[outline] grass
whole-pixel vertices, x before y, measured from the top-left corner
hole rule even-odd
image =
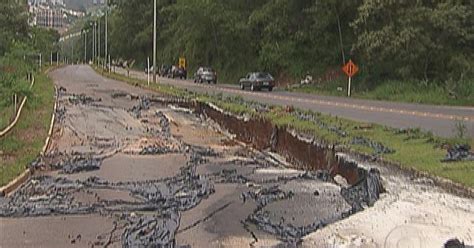
[[[12,106],[1,106],[0,109],[0,130],[2,130],[8,126],[13,118],[14,113],[13,112],[14,107]]]
[[[364,87],[357,87],[357,79],[354,83],[354,89],[352,93],[352,97],[356,98],[376,100],[416,103],[442,105],[465,106],[474,106],[474,80],[464,81],[453,86],[458,93],[456,97],[451,96],[445,88],[436,84],[423,84],[422,82],[408,81],[386,81],[371,90],[361,89]],[[346,96],[347,92],[347,81],[338,80],[319,85],[306,85],[298,87],[289,88],[290,91],[324,95],[339,96]],[[338,90],[338,87],[342,88],[342,91]]]
[[[374,124],[368,124],[308,111],[303,111],[315,116],[322,122],[329,126],[334,126],[346,131],[348,135],[344,137],[339,136],[335,133],[312,122],[301,120],[293,115],[288,113],[281,107],[272,107],[270,111],[265,113],[258,113],[241,103],[242,99],[238,97],[223,98],[222,95],[205,95],[193,93],[170,86],[152,84],[149,88],[167,94],[191,98],[215,104],[226,111],[241,115],[244,114],[266,118],[276,125],[289,127],[305,133],[311,134],[321,140],[334,144],[339,144],[359,153],[370,154],[374,152],[372,148],[359,145],[353,145],[351,141],[355,137],[364,137],[373,141],[378,142],[395,151],[394,153],[380,155],[387,161],[399,164],[402,168],[413,169],[451,180],[469,187],[474,187],[474,162],[467,162],[445,163],[441,162],[447,150],[440,148],[444,145],[450,145],[458,143],[467,143],[474,147],[474,139],[464,139],[456,138],[448,139],[437,137],[430,133],[422,132],[418,128],[402,134],[396,129]],[[107,74],[106,76],[133,84],[148,87],[146,81],[130,78],[116,74]]]
[[[17,125],[11,132],[4,137],[0,138],[0,186],[6,185],[10,181],[23,172],[28,164],[34,160],[40,153],[48,133],[54,104],[54,86],[52,81],[44,72],[36,75],[36,82],[32,90],[32,97],[29,98]]]

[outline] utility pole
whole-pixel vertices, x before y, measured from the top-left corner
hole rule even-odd
[[[91,50],[92,48],[91,56],[92,54],[92,60],[93,62],[95,57],[94,56],[95,44],[94,46],[95,42],[95,21],[93,25],[92,23],[92,42],[91,46],[92,44]]]
[[[93,61],[95,61],[97,56],[97,20],[94,25],[95,29],[94,44],[94,56]]]
[[[100,63],[101,52],[100,37],[100,18],[99,16],[98,25],[98,57],[97,55],[98,59],[99,65]]]
[[[108,54],[108,1],[106,0],[105,3],[106,3],[105,24],[105,59],[107,62]]]
[[[147,83],[149,87],[150,84],[150,59],[151,58],[147,57]]]
[[[84,64],[87,64],[87,32],[88,31],[84,30]]]
[[[71,64],[74,65],[74,38],[71,38],[72,45],[71,52]]]
[[[157,4],[156,0],[154,0],[154,16],[153,35],[153,81],[156,85],[157,82],[156,67],[156,52],[157,26]]]

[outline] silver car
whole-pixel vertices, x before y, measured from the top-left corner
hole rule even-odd
[[[217,74],[215,70],[209,67],[199,67],[194,76],[194,83],[201,83],[206,82],[210,84],[211,83],[216,84],[217,82]]]

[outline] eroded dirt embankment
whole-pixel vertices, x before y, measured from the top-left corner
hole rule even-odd
[[[259,150],[269,149],[285,157],[295,169],[319,171],[328,171],[332,178],[340,174],[351,186],[365,179],[366,174],[355,162],[346,160],[345,157],[338,157],[333,146],[316,140],[315,139],[301,136],[296,132],[285,127],[278,127],[274,125],[269,121],[262,118],[246,118],[233,115],[222,110],[212,105],[200,102],[187,102],[179,101],[174,103],[180,107],[193,109],[197,114],[206,116],[233,135],[240,141],[252,146]]]

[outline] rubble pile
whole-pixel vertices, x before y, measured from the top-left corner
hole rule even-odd
[[[344,198],[352,207],[353,212],[361,211],[368,206],[372,206],[379,199],[379,195],[385,191],[382,185],[380,174],[380,172],[376,169],[373,168],[368,171],[360,168],[360,174],[362,179],[357,183],[347,188],[341,188],[341,194]]]
[[[85,105],[90,104],[94,102],[100,102],[103,100],[99,98],[97,99],[95,99],[89,96],[87,96],[84,94],[72,94],[69,98],[69,102],[74,105],[78,105],[80,104]]]
[[[139,155],[159,155],[174,152],[171,150],[167,147],[161,147],[154,145],[150,145],[152,146],[147,146],[142,149],[139,153]]]
[[[58,123],[63,123],[66,116],[66,109],[63,105],[63,107],[59,107],[56,109],[55,118],[55,122]]]
[[[239,97],[228,97],[224,100],[237,103],[253,110],[256,112],[261,113],[265,113],[270,111],[270,106],[266,104],[252,101],[245,101],[243,98]],[[223,100],[222,96],[220,100]]]
[[[263,207],[270,203],[274,201],[286,199],[292,198],[291,197],[295,194],[291,191],[287,192],[283,191],[276,185],[268,188],[263,188],[254,192],[250,191],[246,193],[243,193],[242,196],[243,201],[246,201],[246,199],[251,198],[255,200],[261,208],[262,207]]]
[[[166,180],[152,183],[144,182],[146,183],[138,183],[129,186],[130,188],[131,194],[153,204],[155,209],[165,210],[170,209],[176,209],[182,211],[190,209],[198,205],[203,198],[205,198],[214,193],[214,187],[211,181],[209,181],[205,176],[198,175],[194,172],[194,168],[189,167],[182,170],[180,175]]]
[[[314,115],[300,111],[295,111],[291,114],[300,120],[312,122],[314,123],[322,129],[328,130],[336,134],[341,137],[345,137],[349,134],[348,133],[339,127],[327,124],[325,122],[318,118]]]
[[[240,174],[238,174],[236,169],[224,169],[219,172],[214,173],[213,177],[214,176],[216,178],[216,182],[223,183],[238,183],[243,184],[248,182],[248,179],[244,176]]]
[[[129,111],[131,114],[133,116],[138,119],[139,118],[141,118],[141,111],[145,110],[149,110],[151,103],[150,99],[146,97],[141,97],[138,102],[139,102],[138,105],[136,105],[129,110]]]
[[[471,147],[467,144],[462,144],[464,145],[457,144],[450,148],[449,148],[445,157],[442,161],[443,162],[447,162],[468,161],[474,161],[474,153],[472,152],[471,151]]]
[[[67,174],[73,174],[81,172],[88,171],[99,170],[102,162],[101,160],[90,157],[78,156],[76,156],[61,162],[54,167],[61,168],[62,168],[62,173]]]
[[[300,239],[306,235],[315,231],[325,226],[325,224],[321,222],[315,222],[311,224],[306,226],[296,227],[292,225],[287,225],[283,224],[284,220],[280,221],[283,223],[276,223],[272,221],[270,217],[271,213],[267,211],[260,211],[251,215],[247,220],[248,221],[255,224],[260,227],[264,231],[270,233],[279,237],[286,242],[295,245]]]
[[[0,217],[30,217],[45,216],[54,214],[59,215],[68,215],[92,213],[96,210],[91,206],[86,206],[75,202],[71,192],[79,190],[83,187],[80,183],[73,182],[63,178],[56,178],[45,176],[41,176],[32,179],[17,191],[9,200],[6,204],[0,206]]]
[[[160,121],[159,122],[161,130],[160,131],[161,133],[166,135],[169,137],[171,133],[170,124],[168,119],[161,111],[157,111],[155,115],[159,118]]]
[[[171,213],[160,217],[150,216],[132,217],[128,219],[130,223],[128,228],[122,233],[122,247],[128,248],[133,247],[154,247],[171,248],[176,246],[175,235],[180,223],[180,217],[178,212],[171,211]]]
[[[386,154],[390,154],[395,152],[395,150],[389,148],[378,142],[373,141],[363,137],[354,137],[351,142],[352,145],[359,145],[371,148],[374,150],[374,155]]]

